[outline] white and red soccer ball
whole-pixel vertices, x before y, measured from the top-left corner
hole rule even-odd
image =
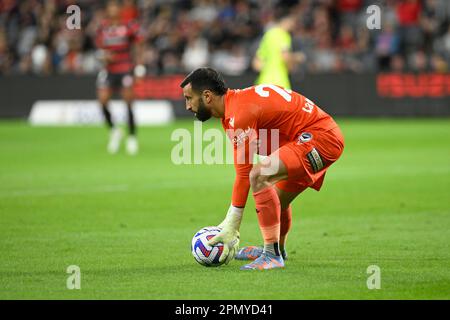
[[[220,263],[219,260],[223,252],[223,244],[219,243],[213,246],[208,245],[207,242],[221,231],[221,229],[214,226],[205,227],[198,231],[193,237],[191,247],[191,251],[196,261],[200,264],[204,266],[211,267],[220,266],[224,262]]]

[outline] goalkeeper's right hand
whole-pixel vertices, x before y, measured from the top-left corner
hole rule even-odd
[[[223,252],[219,259],[219,262],[223,262],[225,259],[225,264],[228,264],[235,256],[239,248],[240,236],[239,231],[235,230],[223,229],[220,233],[208,241],[208,244],[211,246],[215,245],[219,243],[223,243]]]
[[[239,229],[242,217],[243,209],[232,206],[231,205],[226,217],[222,223],[218,227],[222,230],[214,237],[208,241],[208,244],[212,246],[222,242],[223,246],[223,252],[220,258],[219,257],[219,262],[225,262],[226,265],[233,259],[238,251],[239,247],[240,237]]]

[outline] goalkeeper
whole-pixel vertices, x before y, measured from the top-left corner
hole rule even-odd
[[[320,191],[328,167],[340,157],[344,147],[344,140],[340,130],[334,119],[307,98],[293,91],[271,84],[264,84],[240,90],[228,89],[220,75],[212,68],[199,68],[188,75],[181,84],[186,102],[186,109],[194,113],[201,122],[213,117],[221,119],[222,125],[233,144],[236,176],[233,188],[231,205],[223,222],[219,225],[221,232],[209,241],[210,246],[219,243],[224,243],[224,254],[219,258],[227,263],[235,257],[253,261],[241,267],[242,270],[258,270],[284,267],[286,238],[291,225],[292,217],[290,203],[308,187]],[[254,199],[260,229],[264,243],[263,247],[247,247],[238,252],[240,239],[239,230],[250,187]],[[254,166],[252,160],[255,153],[268,157]]]

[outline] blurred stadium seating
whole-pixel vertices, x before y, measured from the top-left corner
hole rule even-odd
[[[418,71],[447,72],[450,64],[450,2],[446,0],[306,0],[299,1],[249,0],[124,0],[123,15],[124,19],[139,19],[146,40],[145,61],[149,74],[157,75],[182,73],[207,64],[228,75],[242,75],[251,69],[250,62],[262,34],[273,22],[273,8],[282,4],[288,4],[298,15],[298,27],[293,35],[294,47],[305,52],[309,60],[294,73],[352,72],[357,73],[380,71]],[[93,74],[102,67],[95,57],[94,36],[96,27],[103,16],[104,1],[86,0],[73,1],[69,0],[1,0],[0,5],[0,74],[58,74],[62,73]],[[369,30],[366,26],[366,8],[372,4],[380,5],[382,15],[382,30]],[[79,4],[82,14],[82,30],[68,30],[65,23],[68,16],[65,9],[71,4]]]
[[[308,59],[291,71],[292,88],[309,97],[335,116],[450,116],[450,0],[210,0],[123,0],[122,19],[139,20],[144,40],[144,60],[147,76],[135,82],[134,91],[139,100],[169,100],[176,117],[192,116],[185,110],[179,84],[186,73],[197,67],[210,66],[220,70],[231,88],[241,88],[254,84],[257,75],[250,65],[264,32],[273,25],[277,7],[288,6],[298,17],[298,26],[292,34],[293,50],[302,50]],[[1,0],[0,5],[0,109],[0,118],[28,118],[33,105],[39,101],[54,100],[68,101],[95,100],[95,78],[101,67],[95,42],[96,29],[104,17],[106,1],[84,0]],[[73,3],[81,8],[81,27],[78,31],[67,28],[68,8]],[[367,28],[368,6],[378,4],[381,14],[381,30]]]

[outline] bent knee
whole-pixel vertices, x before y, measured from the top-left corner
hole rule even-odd
[[[249,176],[250,182],[251,185],[253,190],[257,190],[262,188],[267,185],[268,185],[269,180],[269,176],[265,175],[262,175],[260,166],[256,165],[257,166],[254,166],[250,172]]]

